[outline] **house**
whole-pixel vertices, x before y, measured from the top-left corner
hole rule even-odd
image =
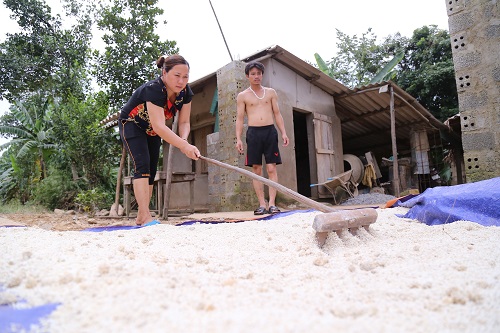
[[[280,147],[284,164],[278,166],[279,183],[301,194],[314,199],[331,198],[331,193],[321,186],[310,187],[354,167],[362,174],[365,163],[364,156],[372,156],[376,160],[379,182],[390,184],[387,188],[389,192],[399,194],[400,190],[412,187],[420,188],[432,186],[431,169],[443,161],[433,161],[433,150],[461,146],[460,137],[447,126],[435,118],[411,96],[391,81],[354,89],[350,89],[276,44],[239,61],[234,61],[214,72],[189,84],[195,93],[192,105],[190,142],[198,147],[202,155],[244,169],[244,155],[239,154],[235,148],[236,95],[249,86],[244,73],[245,64],[253,60],[261,61],[266,68],[262,84],[276,90],[290,144],[286,147]],[[237,173],[223,169],[200,160],[192,162],[175,148],[173,158],[172,172],[195,172],[194,199],[196,208],[211,211],[226,211],[253,210],[257,203],[251,180]],[[189,183],[174,183],[171,188],[170,209],[181,209],[189,206]],[[164,144],[164,166],[168,157],[168,144]],[[456,153],[458,166],[462,165],[459,160],[461,155]],[[358,173],[356,182],[362,182]],[[462,173],[459,166],[457,172]]]

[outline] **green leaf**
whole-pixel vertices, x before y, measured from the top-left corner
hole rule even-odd
[[[327,75],[331,76],[330,73],[330,71],[327,64],[326,63],[317,52],[316,54],[315,52],[314,56],[319,69],[324,73]]]
[[[377,74],[374,78],[371,79],[369,83],[372,84],[378,83],[384,80],[385,78],[390,77],[395,73],[391,74],[391,72],[396,65],[402,60],[404,56],[404,52],[399,52],[399,53],[395,55],[393,59],[379,72]]]

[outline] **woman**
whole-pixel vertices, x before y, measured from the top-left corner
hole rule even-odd
[[[133,184],[135,197],[138,204],[138,214],[136,220],[137,225],[155,224],[160,222],[152,218],[149,207],[153,189],[153,184],[156,173],[162,139],[178,148],[188,157],[194,160],[198,159],[200,153],[196,146],[191,145],[187,141],[190,130],[191,101],[194,94],[188,85],[189,75],[189,64],[180,54],[166,57],[162,56],[157,61],[157,65],[161,70],[161,76],[144,84],[137,88],[129,100],[121,110],[119,121],[119,129],[121,138],[131,157],[134,169],[134,179]],[[165,124],[165,120],[173,117],[178,113],[178,136]]]

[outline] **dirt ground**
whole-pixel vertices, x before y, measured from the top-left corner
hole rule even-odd
[[[127,217],[115,218],[99,216],[97,217],[90,217],[85,214],[81,214],[68,212],[64,214],[48,213],[22,213],[0,214],[0,226],[21,226],[38,227],[47,230],[63,231],[76,230],[83,230],[89,228],[112,226],[121,226],[119,225],[132,226],[136,225],[134,216]],[[254,219],[253,212],[239,212],[235,213],[231,212],[223,214],[218,217],[217,214],[194,214],[183,216],[168,217],[168,220],[162,219],[160,220],[162,224],[170,224],[175,225],[190,220],[198,219],[199,220],[207,220],[215,218],[229,219],[244,218]]]
[[[85,214],[77,213],[73,211],[65,211],[56,213],[52,212],[42,213],[18,213],[0,214],[0,226],[21,226],[38,227],[47,230],[63,231],[76,230],[83,230],[89,228],[112,226],[135,226],[135,217],[132,213],[128,218],[124,216],[118,218],[106,216],[96,216],[92,217]],[[204,221],[221,221],[232,222],[246,220],[254,220],[268,215],[255,216],[252,211],[240,211],[238,212],[195,213],[194,214],[179,216],[171,216],[167,219],[160,219],[161,223],[174,225],[193,220]],[[284,212],[294,210],[305,210],[311,208],[299,205],[291,205],[287,207],[279,207]],[[344,206],[332,206],[341,209],[348,209],[365,207],[368,205]],[[369,205],[369,207],[380,206],[382,205]]]

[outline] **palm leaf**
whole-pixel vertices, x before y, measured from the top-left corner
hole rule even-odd
[[[21,101],[16,101],[14,104],[15,107],[11,108],[12,113],[21,123],[24,126],[29,130],[32,130],[35,126],[35,125],[31,116],[29,112]]]
[[[329,68],[325,61],[324,61],[318,53],[315,53],[314,56],[316,60],[318,67],[322,72],[331,77]]]
[[[26,141],[17,154],[16,157],[21,158],[23,157],[34,149],[37,148],[37,143],[34,141]]]
[[[32,134],[29,132],[23,129],[18,127],[8,126],[0,126],[0,133],[5,134],[13,135],[17,137],[18,138],[32,138]]]
[[[394,67],[402,60],[404,56],[404,52],[399,52],[401,53],[396,54],[392,60],[380,71],[377,74],[369,83],[369,84],[373,84],[378,83],[384,80],[385,77],[389,74],[390,74]]]

